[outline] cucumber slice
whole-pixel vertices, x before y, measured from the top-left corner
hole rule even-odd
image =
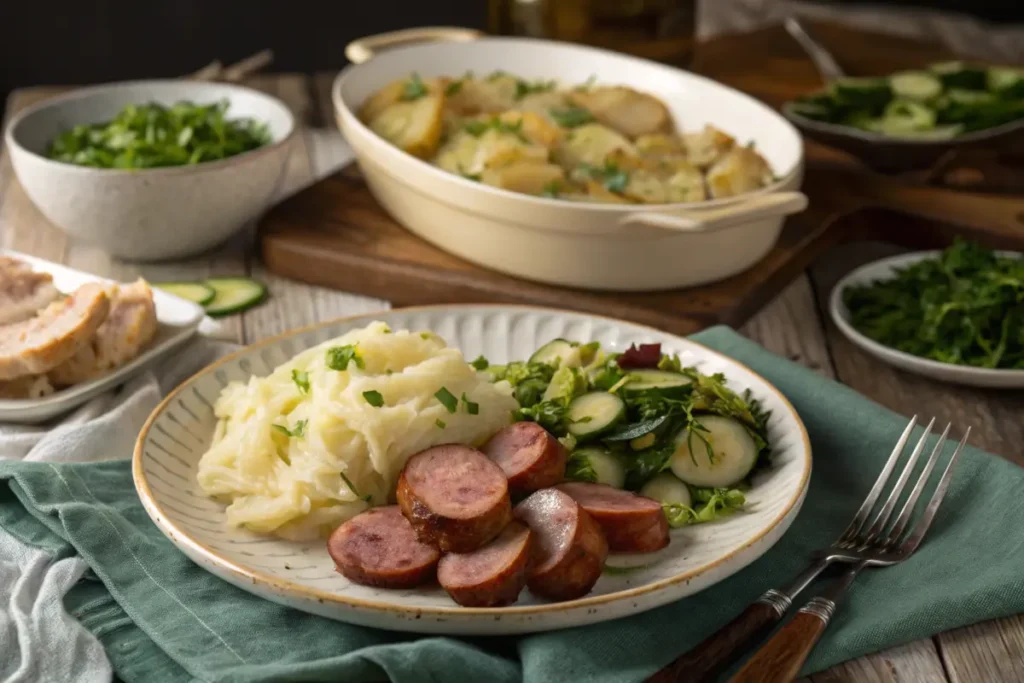
[[[217,317],[239,312],[246,310],[260,303],[266,297],[266,287],[261,283],[248,278],[213,278],[205,281],[215,292],[215,297],[205,305],[206,313],[213,317]]]
[[[621,489],[624,485],[626,476],[625,466],[621,458],[606,450],[598,447],[586,447],[574,451],[570,457],[570,462],[567,472],[572,472],[573,461],[578,461],[578,466],[586,468],[588,464],[594,474],[593,482]]]
[[[987,89],[1005,99],[1011,99],[1024,98],[1024,69],[993,67],[988,69],[987,76]]]
[[[937,97],[942,91],[942,85],[938,78],[928,72],[920,71],[907,71],[894,74],[889,77],[889,82],[895,97],[921,101]]]
[[[568,428],[569,433],[581,440],[597,437],[611,430],[626,416],[626,406],[622,399],[614,394],[603,392],[591,392],[573,399],[566,412],[570,422]]]
[[[630,381],[622,387],[622,391],[631,394],[654,390],[677,390],[688,386],[693,382],[688,376],[676,373],[658,370],[632,370],[628,375]]]
[[[878,123],[880,132],[889,135],[898,135],[909,132],[929,130],[935,127],[936,119],[936,112],[928,107],[912,100],[899,99],[892,102],[886,107],[883,117]]]
[[[961,61],[952,61],[929,65],[928,70],[937,77],[945,88],[962,88],[974,90],[983,90],[986,86],[986,71],[981,68],[967,64]]]
[[[963,89],[950,89],[947,94],[947,97],[950,102],[965,105],[988,105],[993,103],[997,100],[992,93],[982,91]]]
[[[894,137],[923,141],[939,141],[952,139],[963,132],[964,128],[962,124],[950,124],[948,125],[939,125],[929,130],[911,131],[903,131],[886,133]],[[877,132],[885,132],[880,130]]]
[[[845,78],[835,81],[831,86],[831,91],[834,97],[838,102],[854,107],[868,109],[874,111],[880,111],[892,98],[892,90],[888,80],[881,78]]]
[[[559,338],[547,343],[542,346],[530,356],[529,362],[540,363],[561,367],[578,367],[583,365],[583,348],[580,344]]]
[[[642,487],[639,492],[640,495],[657,501],[665,505],[681,505],[692,508],[692,498],[688,486],[674,475],[668,472],[662,472],[655,476]]]
[[[671,470],[681,480],[691,485],[701,487],[730,487],[744,479],[752,469],[757,459],[759,449],[744,425],[735,419],[715,415],[699,416],[699,422],[709,431],[699,431],[691,435],[690,429],[680,432],[675,441],[675,450],[670,461]],[[713,460],[709,458],[707,447],[709,443],[713,454]]]
[[[205,283],[199,282],[164,282],[162,283],[152,283],[152,286],[157,288],[170,294],[193,302],[202,306],[207,304],[213,300],[216,293],[214,289]]]

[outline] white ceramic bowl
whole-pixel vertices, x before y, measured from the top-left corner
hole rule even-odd
[[[386,210],[408,229],[445,250],[487,268],[546,283],[591,289],[628,291],[670,289],[714,281],[745,270],[765,256],[779,238],[784,216],[806,207],[806,198],[798,192],[804,168],[803,142],[797,130],[777,112],[748,96],[708,79],[664,65],[600,49],[555,42],[517,38],[484,38],[467,42],[433,42],[396,47],[343,70],[333,84],[332,95],[338,125],[356,154],[370,189]],[[599,84],[624,84],[658,96],[667,104],[678,128],[694,132],[710,122],[744,142],[753,141],[780,179],[764,189],[740,197],[688,204],[620,205],[575,202],[531,196],[483,185],[447,172],[407,154],[370,131],[355,114],[362,102],[379,88],[414,71],[424,77],[463,74],[468,68],[479,74],[501,69],[527,79],[552,79],[571,84],[596,76]],[[414,35],[366,38],[358,45],[406,44]],[[350,57],[365,58],[371,50],[349,50]],[[430,30],[418,30],[414,34],[430,36]],[[441,39],[452,39],[435,28]]]
[[[173,391],[153,413],[139,435],[133,459],[134,482],[145,509],[166,537],[201,567],[251,593],[295,608],[347,622],[392,630],[469,635],[490,635],[543,631],[616,619],[674,601],[717,583],[760,557],[783,535],[801,508],[811,474],[811,449],[805,428],[791,404],[767,381],[739,363],[691,341],[647,327],[608,318],[535,307],[477,305],[398,309],[322,323],[257,343],[206,368]],[[635,567],[629,572],[604,573],[590,594],[580,599],[556,603],[541,600],[524,591],[516,605],[503,608],[468,608],[455,605],[438,585],[391,591],[354,584],[336,571],[323,541],[291,542],[225,526],[225,506],[205,496],[196,484],[197,463],[209,446],[216,425],[211,406],[226,383],[265,375],[297,353],[377,319],[394,329],[431,330],[470,358],[483,354],[496,363],[526,358],[542,344],[556,337],[599,342],[606,348],[624,350],[631,343],[661,343],[664,349],[708,374],[721,372],[736,391],[750,390],[772,412],[767,431],[773,452],[772,467],[758,473],[747,495],[746,510],[721,521],[673,530],[671,545],[655,554],[611,556],[609,565]]]
[[[830,295],[830,314],[841,333],[864,351],[886,363],[907,371],[941,381],[970,386],[989,388],[1024,388],[1024,370],[979,368],[945,363],[915,356],[878,343],[858,331],[851,323],[851,315],[843,300],[843,292],[848,286],[868,284],[875,281],[893,278],[896,268],[902,268],[924,259],[938,257],[941,251],[923,251],[894,256],[867,264],[851,272],[838,282]],[[1004,255],[1021,257],[1019,252],[1000,252]]]
[[[14,116],[4,138],[18,179],[33,202],[48,219],[72,237],[100,247],[115,256],[126,259],[148,261],[187,256],[215,246],[262,212],[270,202],[283,178],[295,122],[287,106],[274,97],[241,86],[180,80],[117,83],[86,88],[39,103]],[[44,153],[55,135],[76,125],[109,121],[126,105],[153,102],[169,105],[185,99],[204,104],[228,99],[228,117],[251,117],[267,124],[273,140],[269,145],[223,160],[179,167],[131,170],[83,167],[51,160]]]

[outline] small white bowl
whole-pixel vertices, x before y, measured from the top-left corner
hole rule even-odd
[[[293,115],[282,101],[252,89],[236,85],[178,80],[116,83],[86,88],[40,103],[14,116],[4,138],[17,176],[29,197],[48,219],[72,237],[100,247],[115,256],[129,260],[152,261],[193,255],[220,243],[267,208],[284,177],[290,138],[296,129]],[[125,105],[155,102],[168,106],[184,99],[205,105],[225,99],[229,101],[229,118],[249,117],[266,123],[273,140],[263,147],[222,160],[185,166],[148,169],[104,169],[79,166],[47,159],[45,150],[56,135],[76,125],[110,121]]]
[[[868,284],[875,281],[889,279],[894,276],[895,270],[925,259],[938,257],[940,251],[922,251],[890,257],[864,265],[848,274],[838,282],[832,291],[830,299],[830,315],[843,335],[866,352],[887,363],[907,371],[941,381],[976,387],[1016,389],[1024,388],[1024,370],[992,369],[950,364],[923,358],[885,346],[869,338],[853,327],[850,313],[843,300],[842,292],[849,286]],[[1016,252],[999,252],[1007,256],[1022,256]]]

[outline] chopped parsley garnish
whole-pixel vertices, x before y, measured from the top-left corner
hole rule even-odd
[[[429,340],[433,338],[432,334],[428,332],[420,332],[420,337],[425,340]]]
[[[474,360],[469,364],[477,370],[480,371],[486,370],[490,365],[488,360],[482,355],[480,355]]]
[[[463,80],[459,79],[451,82],[447,86],[445,90],[445,96],[452,96],[460,92],[463,86]]]
[[[382,407],[384,404],[384,399],[380,392],[373,390],[364,392],[362,394],[367,403],[374,407]]]
[[[557,180],[553,180],[544,185],[542,189],[542,196],[551,198],[555,198],[559,197],[562,191],[562,184]]]
[[[530,83],[519,79],[516,83],[514,99],[519,100],[531,94],[547,92],[555,88],[555,81],[538,81],[535,83]]]
[[[522,132],[523,120],[519,119],[513,123],[506,122],[496,116],[486,121],[477,119],[468,121],[463,124],[463,130],[475,137],[480,137],[489,130],[494,130],[500,133],[507,133],[515,135],[523,142],[529,142]]]
[[[329,369],[340,371],[346,371],[348,367],[349,363],[353,363],[361,369],[365,367],[363,359],[358,355],[356,346],[352,345],[343,345],[345,346],[332,347],[327,350],[327,358],[326,363]]]
[[[486,78],[487,82],[491,82],[507,76],[508,74],[501,70],[495,70],[489,74]]]
[[[549,114],[562,128],[574,128],[595,121],[595,118],[590,111],[584,108],[575,106],[560,108],[553,108],[549,109]]]
[[[339,472],[340,475],[344,482],[353,494],[364,501],[369,502],[373,499],[371,494],[364,495],[360,494],[355,486],[351,481],[345,474],[344,472]]]
[[[286,426],[277,424],[272,424],[271,427],[288,437],[300,437],[304,435],[306,426],[309,420],[298,420],[290,431]]]
[[[587,164],[580,164],[579,169],[594,179],[602,183],[605,188],[611,192],[622,193],[629,182],[629,175],[626,171],[621,169],[614,162],[608,162],[602,167],[597,167]]]
[[[589,91],[593,86],[596,83],[597,77],[594,73],[582,83],[576,86],[573,90],[580,91]]]
[[[465,178],[479,183],[482,179],[482,174],[478,173],[460,173],[461,176]]]
[[[435,422],[436,426],[440,428],[440,429],[444,429],[446,428],[446,424],[443,420],[439,419],[438,418]]]
[[[403,84],[403,91],[401,97],[402,101],[410,101],[418,99],[428,94],[428,90],[418,74],[413,73],[408,81]]]
[[[434,395],[445,407],[449,413],[455,413],[458,406],[458,399],[445,387],[441,387]]]
[[[461,399],[466,408],[467,413],[471,415],[477,415],[479,412],[479,404],[468,399],[467,394],[463,392]]]
[[[293,381],[301,393],[308,394],[310,390],[310,386],[308,373],[294,368],[291,373]]]

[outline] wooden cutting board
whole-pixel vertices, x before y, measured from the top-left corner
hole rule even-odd
[[[922,216],[953,222],[986,243],[1007,248],[1024,244],[1024,203],[1010,195],[970,194],[921,185],[911,186],[868,173],[853,160],[831,150],[809,144],[805,187],[812,204],[808,211],[788,221],[778,244],[762,261],[744,273],[711,285],[658,293],[602,293],[555,287],[521,280],[475,266],[421,240],[397,224],[375,203],[354,166],[323,180],[272,209],[260,222],[261,255],[270,271],[305,282],[390,300],[396,305],[487,302],[518,303],[562,307],[631,320],[683,334],[718,323],[738,326],[777,294],[828,247],[871,229],[872,221],[836,221],[836,217],[869,206],[903,209]],[[776,105],[820,85],[816,71],[793,41],[778,26],[749,34],[720,38],[700,46],[695,69]],[[815,26],[815,32],[852,74],[884,73],[950,57],[938,47],[823,24]],[[921,229],[911,231],[900,241],[926,243]],[[883,238],[899,230],[899,221],[889,218]],[[869,42],[874,46],[869,52],[861,48]]]

